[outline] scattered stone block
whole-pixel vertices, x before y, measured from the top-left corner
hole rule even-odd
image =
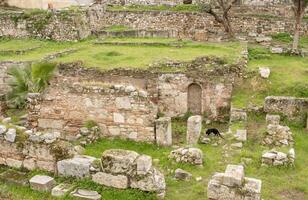
[[[215,200],[229,199],[236,200],[234,199],[253,200],[261,200],[261,187],[262,183],[261,180],[250,178],[244,177],[244,170],[243,166],[239,165],[228,165],[225,173],[215,173],[208,183],[207,191],[207,195],[208,199]]]
[[[231,113],[230,120],[231,122],[240,121],[247,121],[247,115],[246,111],[242,109],[232,108],[231,109]]]
[[[139,154],[133,151],[118,149],[109,149],[111,150],[106,150],[103,154],[101,159],[102,161],[102,171],[107,173],[118,174],[123,174],[128,173],[128,174],[132,172],[134,167],[135,161],[138,158]]]
[[[180,148],[175,150],[174,150],[170,152],[169,158],[174,159],[175,159],[176,162],[185,163],[189,163],[195,165],[202,165],[203,163],[203,154],[201,150],[197,148]]]
[[[207,137],[203,137],[200,141],[200,143],[205,144],[210,144],[211,143],[211,139]]]
[[[62,197],[64,196],[69,192],[74,189],[74,186],[70,184],[68,184],[62,183],[58,185],[52,189],[51,194],[53,196],[58,197]]]
[[[120,189],[124,189],[128,188],[128,179],[126,176],[122,175],[114,175],[101,172],[98,172],[92,176],[92,180],[97,183],[103,185],[110,187],[112,187]]]
[[[269,78],[270,74],[270,72],[271,72],[269,68],[264,67],[260,67],[259,70],[260,75],[261,77],[266,79]]]
[[[57,164],[58,173],[63,176],[70,176],[79,178],[88,177],[90,176],[90,169],[92,162],[96,160],[96,158],[88,156],[81,156],[77,155],[73,158],[71,159],[61,160],[63,161],[58,161]]]
[[[281,47],[272,47],[271,49],[271,53],[276,54],[280,54],[284,53],[284,49]]]
[[[12,128],[8,129],[8,130],[5,134],[5,138],[7,141],[12,143],[15,142],[16,134],[16,129]]]
[[[10,167],[17,168],[21,168],[23,163],[22,161],[10,158],[7,158],[6,161],[6,165]]]
[[[280,115],[275,115],[267,114],[266,117],[266,123],[268,124],[279,125],[280,121]]]
[[[172,135],[171,118],[169,117],[163,117],[161,118],[160,118],[155,121],[156,135],[156,143],[161,146],[171,146],[172,144]]]
[[[235,143],[231,144],[231,147],[236,148],[242,148],[243,146],[242,142],[238,142],[240,143]]]
[[[69,194],[73,197],[74,197],[82,199],[95,200],[99,200],[101,199],[101,195],[96,191],[87,190],[83,189],[77,189],[75,190]]]
[[[237,186],[241,186],[243,184],[244,178],[244,167],[241,165],[228,165],[224,174],[223,179],[223,183],[224,185],[232,187]]]
[[[273,150],[266,152],[262,155],[262,165],[265,166],[283,166],[281,165],[288,166],[292,166],[294,165],[295,157],[295,152],[293,148],[291,148],[288,153],[278,152],[280,151]]]
[[[194,116],[189,117],[187,124],[187,136],[186,140],[187,144],[193,145],[191,144],[197,144],[201,133],[202,125],[202,117],[198,115]]]
[[[294,141],[292,136],[292,132],[291,132],[289,127],[288,126],[284,126],[278,125],[269,124],[267,127],[267,131],[265,134],[265,136],[262,142],[263,145],[285,146],[288,146],[293,145]]]
[[[182,180],[190,180],[192,178],[192,174],[184,170],[178,168],[178,169],[175,170],[175,179]]]
[[[52,189],[55,183],[54,178],[47,176],[41,175],[37,175],[33,177],[29,180],[29,181],[31,189],[39,191],[50,192]]]
[[[150,156],[144,155],[142,155],[138,157],[136,161],[137,165],[137,175],[146,175],[148,173],[152,166],[152,158]]]
[[[0,174],[0,180],[4,181],[5,182],[22,186],[28,186],[29,184],[26,174],[26,173],[13,170],[8,170]]]
[[[6,126],[4,125],[0,125],[0,135],[4,134],[7,130]]]
[[[236,131],[235,138],[236,140],[241,142],[245,142],[247,139],[247,130],[243,130],[239,129]]]

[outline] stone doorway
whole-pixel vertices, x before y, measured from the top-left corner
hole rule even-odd
[[[196,115],[200,115],[202,112],[202,89],[200,85],[195,83],[193,83],[188,86],[188,98],[187,96],[188,102],[188,111],[189,111]]]

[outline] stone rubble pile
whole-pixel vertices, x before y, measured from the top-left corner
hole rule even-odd
[[[265,166],[294,166],[295,158],[295,152],[294,148],[292,148],[286,153],[280,152],[275,150],[271,150],[266,152],[262,155],[262,165]]]
[[[57,164],[59,174],[63,176],[71,176],[79,178],[89,177],[95,182],[99,184],[120,189],[133,188],[139,189],[143,191],[156,192],[159,197],[164,197],[166,187],[164,175],[152,165],[152,157],[145,155],[140,155],[133,151],[118,149],[111,149],[105,151],[100,159],[87,156],[80,156],[78,155],[73,158],[60,161]]]
[[[278,125],[269,124],[267,127],[267,131],[265,134],[265,136],[262,142],[263,145],[285,146],[288,146],[293,145],[294,141],[292,136],[292,132],[291,132],[289,127],[288,126],[284,126]]]
[[[244,167],[241,165],[228,165],[226,169],[225,173],[216,173],[211,179],[208,184],[207,191],[207,195],[209,200],[233,200],[237,199],[252,200],[261,200],[261,187],[262,183],[261,180],[250,178],[244,176]]]
[[[202,165],[203,163],[203,154],[201,150],[197,148],[192,148],[186,147],[188,148],[181,148],[171,151],[170,155],[169,153],[169,158],[173,159],[177,162],[182,163],[189,163],[195,165]]]

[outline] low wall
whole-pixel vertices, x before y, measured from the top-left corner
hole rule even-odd
[[[308,98],[285,97],[282,96],[270,96],[265,98],[264,110],[268,113],[279,113],[287,117],[292,120],[299,120],[303,122],[305,121],[307,116],[308,110]]]

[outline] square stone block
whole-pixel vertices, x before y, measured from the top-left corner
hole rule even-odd
[[[47,176],[41,175],[37,175],[33,177],[32,177],[29,181],[31,188],[31,189],[39,191],[44,191],[46,192],[51,191],[55,183],[54,178]]]
[[[225,172],[223,179],[223,184],[227,186],[233,187],[234,186],[242,186],[244,182],[244,167],[241,165],[228,165]]]

